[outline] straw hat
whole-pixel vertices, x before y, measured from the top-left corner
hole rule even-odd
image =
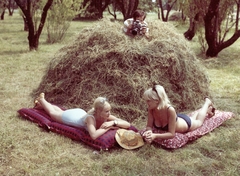
[[[115,138],[119,145],[125,149],[133,149],[138,148],[144,145],[144,142],[142,136],[138,133],[135,132],[131,130],[122,129],[118,129],[116,133]]]

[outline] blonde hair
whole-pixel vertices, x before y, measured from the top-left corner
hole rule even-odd
[[[158,85],[154,85],[153,88],[150,88],[144,92],[143,97],[146,100],[159,100],[158,110],[159,109],[160,109],[168,105],[171,105],[170,101],[166,93],[164,88],[162,87],[164,86]]]
[[[99,97],[95,99],[93,104],[93,108],[88,111],[88,114],[94,115],[96,112],[101,111],[103,110],[105,103],[108,103],[107,99],[103,97]]]

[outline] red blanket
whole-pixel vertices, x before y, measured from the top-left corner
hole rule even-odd
[[[64,135],[74,140],[81,141],[88,145],[93,147],[99,150],[107,150],[117,145],[115,137],[116,130],[110,130],[106,133],[95,140],[92,140],[88,132],[84,129],[77,128],[58,123],[54,121],[47,115],[45,111],[37,109],[31,108],[23,108],[17,111],[20,115],[20,116],[38,124],[41,127],[47,130]],[[155,140],[154,143],[163,147],[173,149],[179,148],[183,146],[189,142],[197,139],[206,134],[210,132],[214,129],[219,126],[225,121],[231,118],[234,114],[231,112],[226,112],[215,110],[215,116],[210,118],[206,118],[202,126],[194,131],[183,134],[177,132],[176,135],[173,139],[159,140]],[[139,131],[133,126],[131,126],[130,129],[135,131]]]
[[[225,121],[233,117],[235,115],[231,112],[227,112],[216,110],[214,116],[210,118],[206,118],[202,126],[197,129],[193,131],[182,134],[183,133],[176,133],[176,135],[173,139],[159,140],[155,140],[154,143],[162,146],[168,148],[172,149],[179,148],[183,146],[189,142],[193,141],[210,132],[219,126]],[[192,113],[188,115],[190,115],[194,113],[193,111]],[[161,132],[159,131],[154,131],[157,132]]]

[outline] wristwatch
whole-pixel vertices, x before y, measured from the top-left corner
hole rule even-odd
[[[114,120],[114,125],[112,126],[117,126],[118,125],[118,121],[116,120]]]

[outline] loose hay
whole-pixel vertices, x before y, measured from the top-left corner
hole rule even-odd
[[[209,94],[209,80],[204,72],[200,63],[189,48],[182,34],[178,34],[172,25],[158,21],[149,21],[149,25],[151,37],[147,39],[143,37],[127,37],[121,30],[122,24],[117,22],[110,22],[109,20],[103,19],[89,28],[82,30],[77,39],[70,44],[59,51],[52,60],[46,73],[37,89],[32,92],[34,98],[41,92],[45,92],[48,101],[68,107],[80,107],[86,110],[90,108],[95,98],[99,96],[104,96],[108,98],[112,105],[112,112],[122,118],[127,120],[132,121],[136,118],[146,116],[146,105],[142,98],[143,91],[152,86],[153,82],[157,82],[164,86],[172,102],[178,111],[191,110],[199,107],[199,103],[203,101],[203,97]]]

